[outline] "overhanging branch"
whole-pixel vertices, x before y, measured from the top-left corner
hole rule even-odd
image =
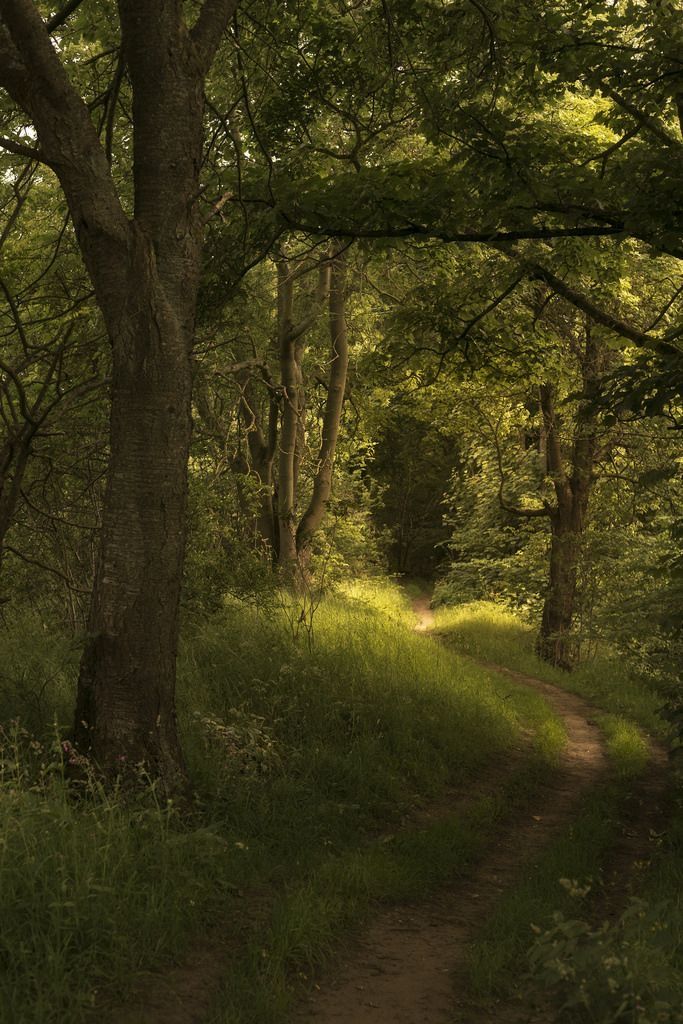
[[[83,2],[83,0],[69,0],[63,7],[50,18],[46,22],[47,32],[52,33],[65,22],[68,18]]]
[[[316,223],[309,223],[297,220],[279,209],[280,215],[290,229],[314,235],[342,238],[360,238],[371,239],[394,238],[421,238],[438,240],[448,243],[467,243],[502,244],[528,240],[551,240],[556,238],[617,236],[624,233],[623,223],[607,225],[590,225],[568,228],[525,228],[507,231],[469,232],[451,232],[441,229],[424,225],[412,224],[402,227],[388,225],[378,228],[368,228],[339,225],[326,225],[322,218]]]
[[[557,294],[588,315],[593,321],[606,327],[615,333],[640,346],[651,348],[658,348],[663,344],[660,340],[630,325],[595,305],[587,296],[573,288],[547,268],[537,262],[528,265],[530,279],[543,281]]]

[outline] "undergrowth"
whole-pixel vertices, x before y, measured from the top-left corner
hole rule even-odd
[[[542,700],[517,689],[408,629],[410,614],[397,590],[376,585],[324,600],[313,618],[314,634],[293,639],[291,607],[277,597],[262,611],[234,602],[184,635],[179,672],[179,722],[196,796],[191,814],[160,799],[150,784],[134,799],[101,789],[93,773],[77,795],[63,777],[78,651],[34,618],[7,627],[2,638],[0,828],[0,1020],[16,1024],[84,1023],[127,998],[138,974],[178,956],[215,924],[248,950],[229,967],[226,996],[235,1020],[276,1021],[298,977],[325,958],[332,940],[365,915],[374,900],[395,898],[458,875],[473,862],[497,819],[514,800],[523,801],[556,760],[564,740],[563,731]],[[485,768],[513,758],[518,767],[508,781],[508,800],[481,800],[464,819],[446,819],[427,829],[410,826],[411,816],[450,787],[469,786]],[[256,925],[265,900],[273,926]],[[523,742],[529,729],[538,737],[532,749]]]
[[[623,1021],[632,1024],[680,1024],[683,1020],[683,811],[679,792],[673,799],[665,833],[651,835],[651,853],[638,872],[637,893],[617,920],[597,925],[590,919],[590,897],[599,885],[600,871],[619,823],[619,808],[630,787],[629,781],[647,769],[649,744],[638,726],[663,739],[668,728],[658,713],[663,696],[629,673],[624,663],[602,658],[566,674],[543,663],[533,653],[533,631],[514,614],[489,603],[479,602],[436,611],[436,629],[457,651],[478,659],[513,668],[579,694],[596,706],[595,719],[603,730],[613,770],[611,781],[585,797],[570,830],[551,845],[525,871],[518,884],[507,892],[471,950],[472,989],[480,995],[510,994],[519,984],[519,965],[527,957],[536,982],[556,995],[558,1020],[602,1024]]]

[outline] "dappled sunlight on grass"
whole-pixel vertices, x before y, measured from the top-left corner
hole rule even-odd
[[[537,677],[580,695],[606,711],[632,719],[653,734],[663,735],[666,730],[658,713],[664,698],[642,680],[629,674],[623,660],[604,656],[582,663],[571,674],[555,668],[540,660],[534,653],[534,630],[513,613],[490,602],[476,602],[455,607],[442,607],[436,610],[436,628],[455,649],[476,658],[507,666]]]
[[[0,827],[1,957],[12,965],[0,979],[0,1017],[32,1024],[85,1021],[99,1000],[123,998],[136,971],[180,954],[196,934],[220,920],[221,928],[243,929],[250,916],[249,892],[273,892],[275,929],[256,941],[269,947],[268,960],[237,958],[226,988],[235,993],[233,1020],[254,1019],[254,969],[258,974],[260,1023],[272,1018],[287,1001],[291,965],[318,963],[349,923],[364,916],[373,900],[399,898],[460,873],[472,862],[493,825],[517,801],[524,801],[565,743],[563,731],[544,702],[413,630],[414,615],[401,588],[371,581],[325,598],[313,613],[312,630],[292,631],[296,602],[275,594],[260,608],[234,601],[184,635],[179,666],[178,709],[184,748],[197,798],[191,817],[179,814],[149,791],[139,804],[93,788],[86,801],[74,801],[62,776],[62,738],[69,723],[78,657],[76,647],[45,632],[39,620],[18,623],[4,663],[3,711],[27,716],[31,728],[1,757],[6,769],[0,793],[4,813]],[[518,759],[493,803],[483,797],[468,819],[448,818],[428,828],[405,830],[405,821],[452,786],[474,784],[484,769],[505,763],[514,750]]]

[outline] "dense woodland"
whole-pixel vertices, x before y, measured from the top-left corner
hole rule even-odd
[[[492,844],[516,846],[514,815],[543,821],[553,778],[578,801],[536,846],[469,935],[450,1018],[436,1012],[424,1021],[683,1022],[683,821],[676,751],[683,746],[683,458],[683,17],[679,0],[282,0],[68,0],[60,9],[40,0],[0,0],[0,920],[0,1021],[15,1022],[200,1020],[268,1024],[287,1021],[378,906],[419,899],[475,878]],[[600,769],[572,777],[572,712],[595,731]],[[475,789],[480,804],[459,806],[457,789]],[[453,796],[448,817],[427,811]]]

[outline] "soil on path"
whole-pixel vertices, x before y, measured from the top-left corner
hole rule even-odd
[[[342,958],[333,977],[325,980],[292,1018],[298,1024],[476,1024],[495,1020],[499,1024],[541,1024],[554,1019],[541,1008],[511,1004],[482,1008],[467,998],[466,967],[468,945],[489,916],[502,892],[512,886],[524,865],[570,823],[581,796],[599,781],[606,769],[604,744],[598,728],[590,721],[594,710],[583,700],[541,680],[490,663],[486,667],[540,693],[563,720],[569,738],[557,773],[549,778],[523,816],[511,823],[470,879],[427,900],[388,909],[379,914],[354,950]],[[624,836],[617,858],[620,869],[634,860],[634,838],[647,843],[647,826]],[[418,632],[428,631],[435,621],[427,596],[413,600]],[[649,784],[661,788],[656,771]]]
[[[539,1010],[532,1016],[528,1005],[500,1005],[483,1009],[467,1000],[465,972],[467,945],[490,914],[501,893],[512,885],[520,871],[572,818],[577,801],[605,773],[605,755],[600,733],[590,720],[593,710],[582,700],[537,679],[494,665],[485,666],[541,693],[564,720],[569,739],[557,776],[548,780],[522,818],[512,822],[471,879],[426,901],[394,907],[379,914],[353,952],[342,958],[335,976],[324,981],[292,1018],[296,1024],[488,1024],[552,1024],[554,1017]],[[110,1024],[205,1024],[209,1019],[226,965],[238,942],[234,933],[229,942],[216,933],[208,935],[181,964],[150,974],[146,985],[138,988],[126,1007],[99,1011],[98,1018]],[[664,754],[655,748],[652,768],[631,798],[622,834],[613,852],[610,875],[616,897],[612,898],[609,884],[600,911],[609,914],[623,901],[624,878],[635,862],[646,857],[651,832],[659,826]],[[426,632],[435,624],[428,597],[422,596],[412,603],[418,616],[417,631]],[[424,811],[425,823],[468,804],[468,795],[453,793],[451,806],[436,805]],[[480,781],[489,792],[509,769],[507,765]],[[268,919],[268,901],[264,899],[259,918]]]

